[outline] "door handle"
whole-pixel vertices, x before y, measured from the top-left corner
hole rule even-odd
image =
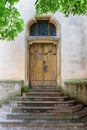
[[[48,71],[48,66],[46,64],[44,67],[44,71]]]
[[[45,59],[43,62],[43,67],[44,71],[48,71],[48,64],[47,66]]]

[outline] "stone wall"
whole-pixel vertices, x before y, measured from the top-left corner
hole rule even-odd
[[[69,81],[65,81],[64,84],[64,90],[66,94],[67,94],[72,98],[73,98],[82,103],[85,105],[87,105],[87,80],[67,80]]]
[[[15,96],[21,95],[21,88],[23,85],[23,81],[11,81],[7,80],[9,81],[0,81],[0,106],[4,103],[8,102],[10,99],[14,99],[17,97]]]

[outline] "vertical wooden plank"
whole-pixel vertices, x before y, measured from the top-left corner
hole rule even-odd
[[[40,85],[39,80],[39,63],[40,65],[39,56],[39,48],[40,44],[37,44],[36,47],[37,47],[36,56],[36,86],[39,86]]]
[[[52,44],[45,44],[44,47],[44,59],[46,63],[47,67],[48,65],[48,70],[46,71],[44,71],[44,86],[56,86],[57,74],[57,69],[56,71],[57,67],[57,60],[56,55],[57,57],[56,53],[57,49],[56,51],[56,46],[55,46]]]
[[[46,72],[44,69],[44,85],[47,86],[51,86],[52,84],[51,85],[52,77],[52,44],[45,44],[44,47],[44,61],[47,63],[44,65],[48,66],[48,70]]]
[[[52,44],[49,44],[49,69],[50,67],[49,72],[49,86],[50,86],[54,85],[51,83],[53,83],[53,79],[52,74],[53,76],[52,72],[53,74],[52,70],[53,66],[53,62],[52,51]]]
[[[38,69],[37,63],[38,61],[37,62],[38,58],[38,45],[36,44],[34,44],[34,60],[33,58],[34,62],[34,86],[38,86],[37,82],[38,78],[37,68]]]
[[[52,67],[53,73],[53,86],[56,86],[57,76],[57,48],[54,44],[53,47],[53,69]]]
[[[43,49],[42,44],[32,44],[34,45],[30,47],[30,80],[31,84],[33,87],[42,86],[43,84]]]
[[[34,65],[33,67],[34,63],[33,65],[33,59],[34,53],[33,46],[30,46],[30,56],[29,60],[30,62],[29,63],[30,69],[29,73],[30,71],[30,85],[33,85],[33,69]]]
[[[43,70],[44,76],[43,74],[44,78],[43,76],[44,83],[44,86],[48,86],[48,82],[47,84],[48,78],[48,69],[46,72],[45,67],[46,66],[48,66],[48,44],[44,44],[43,48],[44,52],[43,50],[43,57],[44,55],[43,60],[44,64],[43,62],[44,67],[43,65]]]
[[[43,48],[42,44],[39,44],[39,48],[38,51],[39,49],[38,54],[38,71],[37,69],[38,73],[38,76],[39,86],[43,86]]]

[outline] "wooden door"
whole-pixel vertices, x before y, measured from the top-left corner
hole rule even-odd
[[[57,82],[57,50],[56,46],[52,44],[42,43],[41,44],[37,43],[39,44],[34,44],[30,46],[29,62],[29,82],[31,87],[44,87],[49,86],[47,87],[56,86]]]

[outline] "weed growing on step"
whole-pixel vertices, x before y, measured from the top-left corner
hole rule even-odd
[[[29,92],[29,87],[27,86],[23,86],[22,89],[22,93],[25,92],[25,93]]]
[[[62,86],[60,85],[58,85],[57,90],[58,92],[62,92]]]

